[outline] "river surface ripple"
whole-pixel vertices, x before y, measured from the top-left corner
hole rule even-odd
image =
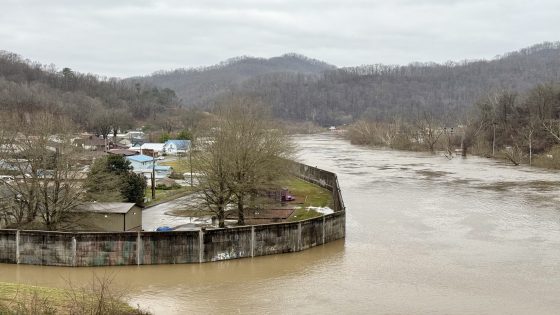
[[[477,157],[447,159],[442,156],[353,146],[331,134],[295,137],[301,148],[300,161],[337,172],[347,208],[347,239],[298,253],[253,258],[206,264],[85,268],[72,268],[0,265],[0,281],[5,281],[64,287],[69,278],[74,282],[88,282],[94,273],[114,274],[116,283],[130,292],[132,305],[137,303],[157,314],[211,313],[272,314],[558,314],[560,310],[560,210],[559,206],[560,173],[522,167],[513,167],[499,162]]]

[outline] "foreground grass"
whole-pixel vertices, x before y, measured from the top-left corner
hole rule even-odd
[[[43,312],[47,314],[51,313],[53,314],[65,310],[65,302],[67,297],[67,293],[61,289],[47,288],[35,286],[9,283],[0,282],[0,314],[17,314],[21,304],[29,305],[34,304],[42,304]],[[38,311],[36,306],[34,310]]]
[[[0,282],[0,314],[16,314],[20,315],[43,314],[76,314],[80,313],[97,314],[107,313],[123,315],[126,314],[148,314],[132,307],[123,301],[112,296],[106,287],[94,287],[87,290],[83,289],[69,289],[69,290],[10,283]]]

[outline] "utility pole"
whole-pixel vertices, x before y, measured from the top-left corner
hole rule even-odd
[[[495,157],[495,145],[496,129],[496,124],[497,123],[493,122],[493,136],[492,151],[493,149],[492,153],[492,157]]]
[[[189,157],[190,175],[190,184],[192,188],[193,186],[193,178],[192,161],[192,141],[191,144],[189,147]]]
[[[155,200],[155,150],[152,150],[152,159],[153,157],[152,163],[152,167],[151,182],[152,200]]]

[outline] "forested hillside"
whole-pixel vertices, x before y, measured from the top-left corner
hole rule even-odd
[[[76,72],[68,68],[58,69],[53,65],[48,66],[26,60],[15,54],[7,52],[0,51],[0,110],[24,113],[39,111],[46,111],[60,115],[66,116],[83,129],[92,131],[102,134],[107,134],[110,130],[125,127],[130,127],[139,122],[153,120],[180,105],[173,90],[163,88],[158,88],[141,83],[132,84],[123,80],[101,78],[95,75]]]
[[[208,109],[225,97],[240,95],[256,96],[271,106],[276,117],[296,121],[311,121],[324,125],[349,123],[360,118],[386,122],[397,116],[402,119],[411,119],[424,112],[449,122],[458,121],[475,103],[491,94],[510,92],[523,93],[541,83],[560,82],[560,43],[543,43],[489,60],[422,64],[416,63],[404,66],[371,65],[348,68],[337,68],[324,62],[293,54],[268,59],[243,57],[232,59],[215,66],[193,69],[182,69],[122,80],[101,78],[95,75],[78,73],[67,68],[60,69],[28,61],[8,52],[0,52],[0,107],[5,110],[28,111],[44,109],[66,115],[79,125],[90,130],[107,129],[109,123],[116,128],[147,122],[171,130],[169,122],[186,113],[181,107]]]
[[[412,118],[420,112],[428,111],[439,117],[444,117],[448,120],[455,120],[476,102],[490,93],[508,91],[524,92],[538,84],[560,81],[560,43],[543,43],[489,60],[454,62],[444,64],[424,63],[415,63],[405,66],[373,65],[337,69],[317,61],[295,56],[282,57],[270,60],[246,58],[207,68],[164,72],[141,78],[140,82],[147,82],[160,86],[174,89],[185,105],[206,108],[211,106],[215,98],[221,95],[250,94],[258,96],[271,106],[278,117],[296,120],[311,120],[323,125],[348,123],[363,116],[377,120],[386,120],[396,116]],[[299,61],[292,67],[294,60]]]
[[[282,73],[303,74],[315,76],[327,70],[335,69],[335,67],[326,63],[295,54],[288,54],[278,57],[274,57],[269,59],[249,57],[239,57],[230,59],[217,65],[207,67],[184,69],[179,69],[171,71],[160,71],[148,76],[131,78],[129,81],[147,83],[174,90],[185,105],[201,105],[211,101],[222,94],[238,90],[242,84],[249,80],[259,78],[264,75],[274,73]]]

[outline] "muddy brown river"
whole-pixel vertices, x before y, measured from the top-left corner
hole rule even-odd
[[[352,145],[329,134],[296,137],[301,147],[301,161],[338,173],[347,209],[347,239],[297,253],[205,264],[88,268],[76,268],[0,265],[0,281],[18,282],[49,286],[64,287],[69,278],[73,283],[88,282],[94,273],[113,275],[117,284],[129,291],[132,305],[138,304],[157,314],[215,313],[242,314],[560,314],[560,173],[524,167],[512,167],[499,162],[477,157],[447,159],[442,156],[408,152],[364,148]]]

